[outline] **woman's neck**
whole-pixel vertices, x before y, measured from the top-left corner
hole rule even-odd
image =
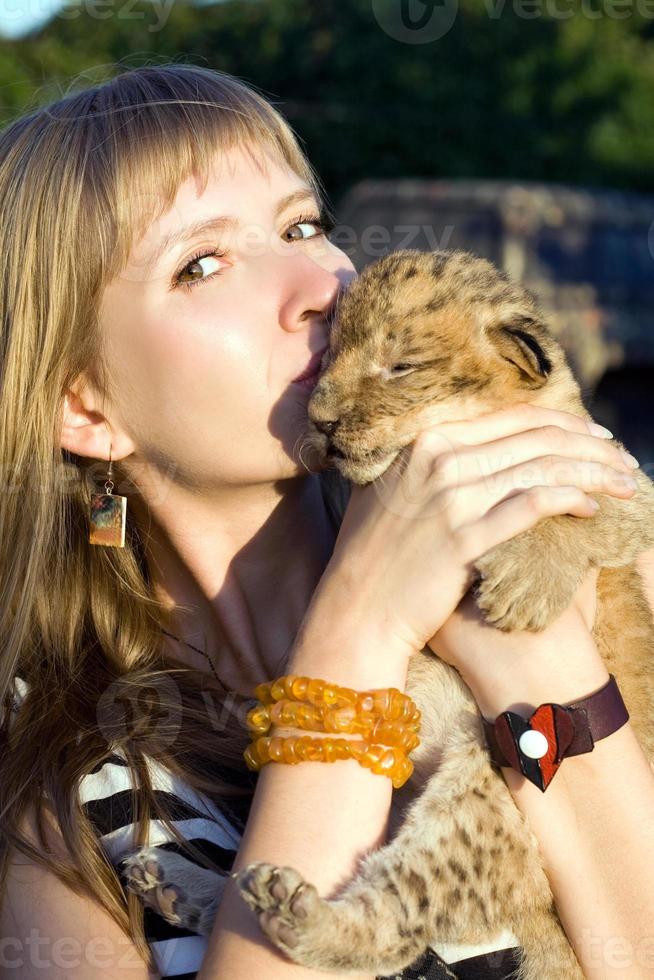
[[[319,580],[331,556],[336,535],[326,511],[317,473],[271,484],[228,488],[209,506],[199,497],[171,490],[162,501],[150,507],[151,521],[144,517],[141,500],[136,508],[144,535],[155,596],[173,611],[173,634],[207,652],[221,679],[233,690],[250,696],[256,684],[280,673]],[[210,669],[205,659],[182,644],[166,640],[175,656],[203,670]],[[191,607],[189,613],[178,608],[181,604]]]

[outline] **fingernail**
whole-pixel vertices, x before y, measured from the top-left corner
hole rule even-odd
[[[594,510],[598,510],[600,506],[599,502],[597,501],[593,498],[588,498],[591,506]]]
[[[634,469],[639,467],[639,463],[637,459],[632,455],[625,451],[621,451],[621,455],[625,463]]]
[[[624,475],[620,475],[618,482],[620,484],[628,487],[635,490],[638,486],[636,480],[631,477]]]
[[[604,438],[614,438],[613,433],[609,429],[591,421],[588,425],[590,433],[596,436]]]

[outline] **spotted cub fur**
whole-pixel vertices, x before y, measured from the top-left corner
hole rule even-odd
[[[523,951],[518,980],[582,980],[582,972],[560,924],[534,836],[499,773],[490,764],[480,717],[471,693],[456,671],[426,649],[411,659],[406,689],[422,711],[421,744],[411,755],[416,769],[407,783],[393,794],[388,843],[362,859],[357,875],[330,898],[322,897],[297,871],[256,861],[235,876],[243,898],[259,916],[260,927],[289,958],[305,966],[338,973],[395,974],[411,964],[433,943],[483,943],[510,929]],[[531,295],[486,261],[466,253],[401,251],[373,263],[345,290],[338,307],[320,379],[310,398],[307,444],[354,483],[364,484],[380,476],[421,430],[442,421],[472,417],[520,400],[589,416],[561,347],[549,331]],[[627,501],[599,494],[600,509],[593,518],[552,517],[488,552],[478,562],[477,601],[487,620],[502,630],[542,630],[568,606],[579,584],[591,566],[600,566],[594,638],[609,670],[616,676],[636,733],[649,759],[654,759],[654,625],[633,560],[654,542],[654,485],[637,470],[638,491]],[[163,866],[156,885],[175,883],[175,869]],[[217,896],[203,918],[208,929],[218,903]],[[193,881],[184,879],[185,902]],[[158,857],[152,848],[142,862]]]

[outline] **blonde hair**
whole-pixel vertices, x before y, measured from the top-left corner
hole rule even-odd
[[[92,895],[114,918],[150,963],[140,899],[124,891],[117,872],[103,854],[75,791],[80,779],[116,749],[125,754],[134,780],[132,799],[140,843],[152,815],[162,820],[182,843],[150,785],[146,760],[149,755],[222,805],[248,803],[255,785],[241,757],[248,738],[243,723],[207,739],[206,690],[210,690],[219,711],[232,708],[215,681],[161,652],[161,629],[172,629],[165,609],[152,594],[141,533],[128,513],[125,549],[90,546],[88,539],[88,502],[107,466],[59,448],[64,393],[83,372],[107,392],[97,311],[104,286],[125,266],[133,241],[173,203],[179,184],[193,173],[207,179],[217,148],[265,149],[302,176],[325,207],[321,186],[288,124],[267,99],[234,76],[185,62],[137,67],[21,115],[0,132],[0,250],[4,260],[0,286],[0,459],[4,468],[0,507],[0,722],[0,897],[12,848],[45,865],[74,890]],[[38,849],[21,832],[23,816],[31,810],[41,829],[47,810],[55,817],[71,859],[62,862],[47,852],[42,828]],[[163,709],[156,724],[149,716],[129,725],[118,702],[135,698],[145,687]],[[9,711],[15,677],[23,678],[28,691],[17,712]],[[116,492],[121,493],[121,473],[115,465]]]

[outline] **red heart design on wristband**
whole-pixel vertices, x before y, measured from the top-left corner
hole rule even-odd
[[[574,738],[575,726],[570,712],[560,704],[546,703],[539,706],[527,721],[512,711],[504,712],[495,719],[494,730],[498,745],[511,766],[544,791],[552,780]]]

